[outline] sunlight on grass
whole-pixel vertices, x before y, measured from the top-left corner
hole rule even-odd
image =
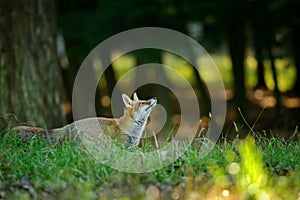
[[[250,199],[266,200],[271,199],[299,199],[300,177],[300,147],[299,142],[284,141],[274,137],[269,139],[263,138],[256,140],[250,136],[243,140],[237,140],[231,143],[225,142],[214,147],[207,155],[199,157],[199,146],[191,146],[181,158],[159,170],[148,173],[135,174],[120,172],[109,167],[96,160],[93,155],[89,154],[81,144],[64,142],[59,145],[52,146],[36,137],[29,142],[24,143],[10,132],[1,133],[0,148],[0,195],[4,195],[6,199],[49,199],[142,199]],[[208,140],[197,140],[201,144],[205,144]]]
[[[296,69],[291,59],[289,58],[275,58],[275,64],[278,76],[278,86],[280,91],[284,92],[292,88],[296,78]],[[193,85],[195,85],[195,77],[193,71],[188,62],[180,57],[170,53],[164,52],[162,56],[162,64],[172,67],[174,69],[183,76]],[[212,54],[211,57],[214,62],[219,70],[222,77],[225,85],[227,88],[231,88],[233,83],[232,64],[229,56],[224,54]],[[245,57],[245,83],[247,87],[252,88],[256,86],[257,82],[257,62],[255,58],[250,54]],[[119,79],[122,75],[135,67],[137,63],[136,58],[132,55],[128,54],[121,57],[114,61],[112,65],[115,70],[117,79]],[[269,60],[264,60],[265,70],[265,80],[268,88],[274,89],[274,83],[273,79]],[[215,79],[211,71],[207,70],[199,72],[201,76],[206,78],[209,83],[214,83]],[[211,59],[208,57],[201,57],[197,59],[197,66],[210,65]],[[174,74],[170,74],[166,73],[166,77],[175,85],[181,85],[182,83],[178,82],[178,78]],[[100,67],[99,62],[95,62],[94,65]],[[134,80],[135,76],[131,78]]]
[[[212,58],[219,70],[225,85],[225,87],[232,87],[233,78],[232,69],[232,65],[231,61],[229,57],[223,54],[214,54],[210,56],[212,57]]]
[[[188,62],[178,56],[175,55],[170,53],[165,53],[163,54],[163,58],[162,60],[164,65],[172,67],[175,70],[180,74],[192,84],[194,85],[195,83],[195,79],[192,68],[190,66]],[[167,78],[174,84],[178,86],[182,85],[183,83],[177,81],[181,79],[179,79],[173,74],[166,74]]]
[[[291,171],[286,175],[274,174],[266,164],[270,160],[274,159],[284,165],[285,162],[290,163],[288,160],[284,161],[285,157],[283,154],[288,153],[285,151],[294,152],[298,152],[298,145],[293,146],[294,150],[290,149],[290,142],[286,143],[274,138],[271,139],[272,142],[268,143],[265,147],[256,145],[258,143],[252,136],[248,136],[246,139],[236,141],[228,146],[226,143],[212,151],[212,154],[206,163],[208,171],[207,175],[200,174],[195,176],[192,171],[190,173],[186,188],[186,196],[188,200],[194,197],[197,199],[254,199],[262,200],[281,199],[295,199],[299,198],[300,176],[300,172],[297,167],[295,171]],[[296,153],[295,159],[297,159],[300,153]],[[217,160],[215,154],[219,154]],[[275,148],[278,144],[280,148]],[[282,151],[286,153],[278,153]],[[226,160],[221,159],[222,157]]]
[[[112,64],[112,65],[114,69],[116,74],[116,78],[118,79],[125,73],[132,69],[137,65],[137,61],[135,57],[133,56],[134,55],[126,54],[115,60]],[[114,56],[118,56],[119,53],[115,51]]]
[[[195,76],[190,64],[180,57],[171,53],[165,52],[162,56],[162,64],[171,67],[175,70],[180,74],[193,85],[195,85]],[[231,62],[229,57],[221,55],[212,55],[212,59],[216,64],[221,74],[224,81],[225,85],[229,86],[233,79],[231,71]],[[131,54],[122,56],[112,63],[112,65],[115,70],[117,79],[118,79],[122,76],[127,72],[135,67],[137,63],[136,58]],[[201,71],[199,76],[206,77],[209,83],[214,83],[215,78],[210,71]],[[179,86],[183,84],[178,81],[179,80],[175,74],[171,74],[166,72],[166,76],[168,80],[174,84]],[[197,60],[198,66],[205,65],[211,65],[211,58],[207,57],[202,57]],[[132,77],[133,80],[136,77]]]
[[[270,199],[270,195],[266,191],[266,187],[268,178],[268,174],[263,164],[262,159],[261,153],[256,147],[254,137],[248,136],[244,141],[240,142],[239,147],[239,151],[241,156],[240,171],[235,175],[237,183],[237,190],[243,198],[265,199],[265,200]]]
[[[292,88],[296,78],[296,69],[294,65],[292,65],[292,63],[290,59],[285,58],[283,59],[275,59],[275,64],[278,77],[278,87],[280,91],[284,92]],[[265,70],[265,78],[267,86],[271,89],[274,89],[274,83],[271,70],[270,63],[269,61],[266,61],[264,62],[266,67]]]
[[[255,87],[258,81],[257,74],[256,76],[257,66],[257,62],[255,58],[251,56],[247,56],[245,60],[245,64],[246,68],[245,69],[245,77],[246,81],[245,84],[249,87]]]

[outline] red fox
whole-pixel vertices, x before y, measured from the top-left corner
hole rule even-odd
[[[124,112],[123,116],[119,118],[106,118],[100,117],[88,118],[77,121],[60,128],[50,130],[46,130],[42,128],[26,126],[20,126],[13,128],[14,131],[21,135],[24,140],[27,140],[31,138],[36,134],[40,133],[46,138],[50,139],[50,143],[57,143],[65,139],[72,139],[73,137],[78,138],[78,129],[86,134],[97,135],[99,131],[103,134],[111,136],[112,139],[117,139],[120,144],[125,147],[136,147],[139,143],[148,120],[151,112],[156,105],[157,101],[156,97],[149,100],[139,100],[136,93],[134,93],[134,100],[131,99],[125,94],[122,95],[123,101],[125,105]]]

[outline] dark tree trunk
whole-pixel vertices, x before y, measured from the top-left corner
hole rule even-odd
[[[264,76],[264,72],[263,55],[263,48],[262,50],[261,46],[257,46],[255,51],[256,55],[257,63],[257,75],[258,81],[256,87],[257,88],[265,88],[267,87],[266,84]]]
[[[236,118],[237,122],[243,124],[244,122],[242,117],[239,112],[238,107],[244,115],[245,111],[246,113],[245,106],[246,102],[245,79],[245,69],[244,65],[245,49],[245,42],[244,27],[242,21],[231,21],[228,25],[227,30],[229,46],[229,52],[232,64],[233,75],[234,79],[234,96],[235,108]],[[246,130],[240,130],[239,135],[240,138],[244,138],[247,134]]]
[[[118,93],[121,98],[121,92],[118,87],[117,84],[117,82],[115,72],[112,66],[112,64],[110,64],[106,69],[104,72],[104,74],[106,82],[107,95],[112,98],[112,94],[114,90]],[[107,116],[113,116],[112,109],[108,109],[101,104],[101,114]],[[109,63],[111,63],[110,59],[111,61],[110,55],[107,54],[107,53],[104,55],[106,60],[107,58],[109,61]],[[120,97],[118,100],[119,104],[118,102],[119,105],[124,105]],[[123,114],[123,110],[121,109],[118,114],[118,115],[122,115]],[[101,91],[99,92],[103,93],[103,91]],[[98,90],[99,91],[99,87]],[[103,96],[102,94],[101,96]]]
[[[209,116],[209,114],[211,111],[211,102],[209,94],[209,92],[206,85],[202,79],[199,73],[199,72],[194,66],[190,65],[191,69],[192,68],[195,78],[197,86],[196,89],[198,89],[200,95],[198,97],[199,107],[201,116]],[[197,64],[197,59],[194,52],[192,47],[190,43],[189,45],[190,51],[192,56],[191,61],[192,59],[192,64],[196,66]]]
[[[274,83],[274,93],[276,101],[276,104],[277,114],[279,113],[279,109],[281,104],[280,98],[280,94],[278,86],[278,81],[276,69],[275,63],[275,59],[273,54],[272,51],[271,46],[269,43],[267,49],[270,61],[271,66],[272,76]]]
[[[272,50],[275,41],[274,38],[275,38],[274,31],[274,26],[273,28],[272,24],[269,24],[266,34],[269,37],[265,39],[266,43],[266,50],[270,61],[272,76],[274,83],[274,93],[276,101],[276,104],[277,114],[280,114],[279,111],[281,105],[280,92],[278,86],[278,78],[276,70],[275,61],[275,57]]]
[[[263,54],[263,46],[262,37],[263,39],[262,33],[263,35],[262,31],[256,30],[260,28],[261,27],[256,27],[254,31],[255,31],[254,41],[254,45],[255,55],[257,62],[257,75],[258,81],[256,87],[257,88],[267,88],[264,76],[264,65],[263,61],[264,57]]]
[[[39,126],[46,126],[50,128],[62,126],[65,122],[64,111],[61,100],[61,94],[62,78],[58,63],[56,47],[55,10],[54,2],[46,0],[5,0],[1,2],[0,13],[0,24],[1,28],[0,45],[1,50],[0,57],[0,97],[1,95],[0,107],[1,115],[8,113],[14,114],[17,118],[19,123],[24,122]]]
[[[234,93],[235,103],[236,103],[238,107],[240,107],[243,112],[244,109],[246,97],[245,99],[245,70],[244,66],[245,46],[245,42],[244,29],[242,23],[236,23],[236,26],[230,26],[228,32],[229,40],[229,49],[230,57],[232,62],[232,66],[234,79]]]

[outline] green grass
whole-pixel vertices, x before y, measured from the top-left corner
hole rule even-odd
[[[199,157],[198,147],[189,147],[185,154],[181,158],[161,169],[153,172],[134,174],[120,172],[100,163],[79,144],[65,142],[56,146],[51,146],[37,137],[28,142],[21,142],[11,131],[5,131],[1,133],[0,146],[0,198],[9,199],[128,199],[261,199],[299,199],[300,185],[300,143],[293,141],[284,141],[278,138],[274,137],[269,140],[265,138],[254,139],[250,137],[244,140],[237,140],[231,143],[225,142],[214,147],[206,156]],[[197,144],[203,144],[206,140],[198,139]]]

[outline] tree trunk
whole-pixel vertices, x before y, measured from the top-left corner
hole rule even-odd
[[[260,28],[259,26],[255,28],[255,33],[254,42],[255,46],[254,46],[256,61],[257,59],[257,73],[258,81],[256,87],[257,88],[267,88],[266,83],[264,77],[264,65],[263,61],[264,57],[263,55],[262,34],[263,34],[262,31],[256,30]]]
[[[120,96],[118,97],[121,97],[121,92],[118,87],[117,84],[116,75],[112,65],[111,63],[104,72],[105,79],[106,79],[107,90],[107,94],[111,99],[113,92],[117,92]],[[112,109],[108,109],[104,107],[100,104],[98,111],[99,110],[100,110],[99,114],[102,115],[111,117],[113,116]],[[108,59],[110,64],[111,62],[111,60],[110,55],[106,53],[104,56],[104,59]],[[123,109],[120,109],[119,113],[117,113],[120,117],[123,113]],[[118,100],[118,104],[121,105],[123,105],[121,98],[119,98]],[[100,98],[100,94],[98,94],[99,96]],[[99,92],[99,87],[98,90]]]
[[[205,116],[208,117],[210,112],[211,112],[211,100],[209,94],[209,92],[205,83],[202,79],[199,73],[199,72],[194,66],[190,65],[193,71],[197,86],[195,87],[198,89],[199,93],[198,98],[200,114],[201,116]],[[195,56],[191,45],[190,44],[190,49],[192,56],[191,60],[196,67],[197,64],[197,60],[196,56]]]
[[[236,23],[229,27],[228,33],[229,39],[229,50],[230,56],[232,63],[232,67],[234,78],[234,94],[235,102],[241,109],[243,112],[244,108],[246,99],[245,96],[245,70],[244,66],[245,46],[245,39],[243,25],[238,23]]]
[[[236,118],[237,122],[243,124],[244,122],[242,117],[239,112],[238,108],[240,108],[241,112],[244,113],[246,112],[246,101],[245,78],[245,69],[244,65],[245,49],[245,39],[243,23],[239,21],[230,22],[227,30],[229,45],[229,52],[232,64],[233,75],[234,79],[234,94],[235,108]],[[239,135],[240,138],[244,138],[247,134],[246,130],[240,130]]]
[[[1,98],[0,105],[0,116],[9,113],[14,114],[17,118],[19,123],[28,123],[38,126],[46,126],[49,128],[57,127],[63,125],[65,121],[63,107],[61,101],[61,94],[62,78],[58,63],[56,46],[55,13],[54,1],[42,0],[5,0],[1,3],[0,12],[0,24],[1,28],[0,45],[0,94]]]
[[[274,93],[276,101],[276,106],[277,114],[279,114],[281,103],[280,96],[280,92],[278,86],[278,81],[276,69],[275,63],[275,59],[273,53],[272,54],[271,44],[268,44],[268,45],[267,49],[270,61],[271,66],[272,76],[274,83]]]

